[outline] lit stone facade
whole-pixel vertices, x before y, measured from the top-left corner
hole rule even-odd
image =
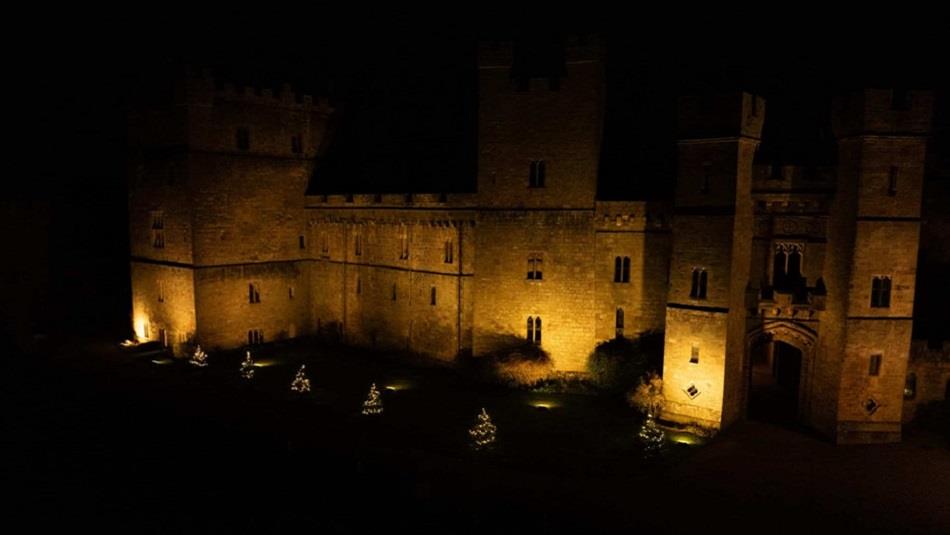
[[[930,120],[931,94],[912,90],[906,104],[892,110],[892,91],[864,91],[839,104],[835,117],[840,153],[837,167],[810,169],[788,166],[777,170],[754,162],[766,114],[765,99],[747,94],[681,100],[677,190],[672,201],[609,201],[596,198],[604,95],[602,55],[597,45],[571,45],[552,76],[514,75],[512,47],[485,45],[479,52],[479,155],[476,193],[307,195],[316,159],[322,157],[331,107],[284,90],[278,95],[217,88],[209,78],[184,83],[172,108],[134,114],[131,133],[137,152],[131,165],[130,216],[134,328],[139,339],[163,340],[181,355],[195,341],[212,350],[315,334],[339,337],[353,345],[414,351],[447,360],[469,353],[480,355],[532,337],[547,351],[560,371],[580,373],[597,342],[665,329],[665,418],[721,429],[747,414],[755,358],[774,364],[773,344],[780,342],[798,351],[796,419],[843,443],[899,440],[913,305],[925,144]],[[880,307],[881,289],[874,280],[888,279],[887,305]],[[880,368],[868,375],[871,355],[881,355]]]

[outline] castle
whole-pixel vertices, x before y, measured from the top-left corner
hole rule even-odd
[[[597,342],[664,329],[665,419],[721,429],[750,413],[773,386],[794,393],[792,417],[840,443],[899,441],[908,374],[925,154],[932,113],[933,94],[925,91],[865,90],[835,101],[834,128],[839,150],[836,167],[776,166],[755,159],[767,111],[764,98],[745,93],[681,99],[679,110],[676,189],[672,201],[608,201],[596,197],[604,102],[603,57],[596,42],[568,45],[561,60],[539,71],[507,45],[483,45],[479,51],[478,173],[476,193],[320,194],[314,163],[325,154],[333,108],[326,101],[292,93],[220,88],[208,77],[191,78],[180,86],[172,106],[138,111],[131,116],[130,218],[133,327],[139,340],[159,340],[179,353],[196,340],[208,348],[229,348],[312,334],[335,334],[352,344],[405,349],[447,360],[468,352],[476,356],[525,338],[548,351],[558,370],[581,372]],[[942,384],[950,375],[944,366],[930,382]]]

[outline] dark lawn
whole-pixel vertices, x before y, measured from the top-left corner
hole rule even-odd
[[[726,526],[740,531],[797,532],[825,527],[868,532],[939,532],[950,524],[950,450],[930,434],[913,435],[899,445],[838,448],[805,434],[756,423],[741,424],[700,448],[673,444],[663,461],[644,461],[635,440],[639,418],[619,400],[579,395],[539,394],[501,389],[469,381],[450,369],[409,365],[350,349],[300,345],[267,348],[254,353],[255,360],[271,362],[248,384],[237,373],[244,353],[210,354],[210,367],[202,369],[180,362],[164,366],[130,358],[106,344],[89,344],[86,349],[50,350],[50,356],[13,361],[6,375],[12,399],[5,412],[4,455],[12,513],[29,513],[33,531],[56,526],[138,533],[221,532],[320,532],[414,531],[445,533],[605,532],[622,531],[696,532]],[[498,446],[493,452],[471,452],[466,433],[483,405],[498,427]],[[385,414],[374,418],[358,414],[372,381],[383,391]],[[313,391],[301,397],[289,391],[290,380],[305,361]],[[531,406],[538,401],[556,405],[546,411]]]

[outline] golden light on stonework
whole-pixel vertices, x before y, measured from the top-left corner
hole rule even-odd
[[[536,409],[544,411],[550,410],[559,407],[560,403],[556,401],[548,399],[534,399],[529,402],[529,404]]]
[[[697,445],[701,445],[706,441],[703,438],[693,434],[685,432],[676,432],[672,431],[667,433],[669,440],[676,443],[693,446]]]
[[[148,341],[148,335],[147,330],[148,318],[144,317],[135,318],[134,325],[134,329],[136,338],[138,342]]]

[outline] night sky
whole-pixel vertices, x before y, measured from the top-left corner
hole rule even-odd
[[[48,261],[42,248],[29,254],[30,262],[3,278],[13,287],[40,280],[52,331],[78,329],[112,333],[128,328],[129,291],[125,167],[125,115],[138,101],[160,95],[187,66],[210,69],[221,81],[277,88],[285,81],[308,93],[327,96],[343,110],[330,154],[322,164],[319,189],[370,191],[471,191],[475,182],[477,101],[475,47],[479,38],[539,38],[560,31],[603,34],[608,45],[606,122],[600,186],[602,198],[651,198],[667,196],[672,187],[674,111],[676,95],[744,88],[769,98],[763,156],[794,164],[821,160],[829,96],[846,88],[864,85],[930,87],[946,93],[948,75],[938,27],[921,21],[851,19],[815,24],[807,13],[794,18],[745,13],[762,19],[721,25],[698,17],[696,21],[637,18],[618,26],[614,16],[519,16],[503,11],[405,13],[312,8],[305,13],[287,9],[279,13],[201,12],[164,7],[127,12],[63,12],[37,29],[36,43],[23,43],[32,53],[14,61],[18,76],[10,86],[25,97],[15,111],[27,120],[25,150],[16,155],[32,162],[22,177],[9,181],[10,198],[30,216],[17,216],[11,228],[19,251],[48,239]],[[937,113],[946,132],[946,104]]]

